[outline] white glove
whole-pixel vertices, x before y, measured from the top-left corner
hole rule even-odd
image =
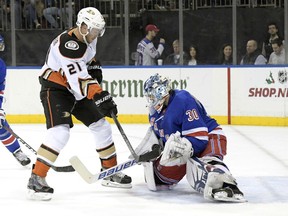
[[[3,127],[6,120],[5,115],[6,117],[6,114],[2,108],[0,108],[0,129]]]
[[[191,142],[187,139],[183,137],[181,139],[180,132],[177,131],[175,134],[171,134],[168,140],[166,141],[163,153],[160,161],[160,165],[167,166],[172,166],[186,164],[189,157],[193,156],[193,150]]]

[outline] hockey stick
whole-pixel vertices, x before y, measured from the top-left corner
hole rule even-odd
[[[118,120],[116,116],[113,112],[114,111],[111,111],[111,115],[121,134],[129,150],[136,161],[137,162],[139,162],[140,157],[139,159],[139,157],[134,150],[132,146],[125,133]]]
[[[36,155],[37,155],[37,154],[36,150],[32,147],[20,137],[10,128],[6,126],[3,126],[4,129],[9,132],[14,136],[23,144]],[[51,168],[57,172],[74,172],[75,170],[72,165],[66,166],[60,166],[60,167],[52,165],[48,165],[52,167]]]
[[[123,170],[131,167],[137,164],[139,161],[138,162],[134,159],[129,160],[123,163],[117,165],[105,170],[95,174],[92,174],[77,156],[73,156],[69,160],[73,167],[78,173],[86,182],[90,184],[102,179],[106,177],[108,177],[122,171]],[[145,159],[150,158],[155,158],[159,156],[160,149],[160,145],[157,145],[153,146],[152,151],[151,151],[139,156],[139,158]]]
[[[132,155],[137,163],[142,162],[149,161],[156,158],[160,155],[161,151],[161,149],[159,145],[155,145],[152,149],[152,151],[146,153],[141,155],[137,155],[130,142],[127,137],[116,116],[112,110],[111,115],[120,132],[126,144]]]
[[[85,181],[90,184],[109,176],[113,175],[123,170],[131,167],[137,164],[136,160],[135,159],[129,160],[125,162],[112,167],[95,174],[92,174],[77,156],[72,156],[74,157],[70,158],[70,162],[74,168]]]
[[[92,174],[77,156],[74,156],[69,160],[72,165],[74,168],[78,173],[86,182],[90,184],[95,182],[106,177],[113,175],[123,170],[133,166],[138,163],[142,162],[149,161],[152,159],[157,158],[160,154],[161,153],[161,149],[160,145],[155,145],[152,147],[152,151],[145,153],[141,155],[137,155],[129,141],[117,118],[113,112],[111,112],[111,115],[119,130],[129,149],[134,159],[129,160],[125,162],[112,167],[99,173],[93,174]]]

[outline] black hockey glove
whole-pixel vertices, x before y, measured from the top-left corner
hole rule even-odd
[[[89,74],[92,78],[97,80],[100,85],[103,79],[102,73],[102,69],[101,64],[99,60],[95,61],[94,60],[88,65],[87,69]]]
[[[111,114],[112,110],[113,112],[116,116],[118,112],[116,103],[113,100],[109,92],[107,91],[103,91],[99,94],[95,94],[94,97],[94,99],[95,103],[98,108],[98,111],[105,116],[112,118]]]

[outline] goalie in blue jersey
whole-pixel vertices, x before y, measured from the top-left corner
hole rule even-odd
[[[6,77],[6,65],[2,58],[0,58],[0,140],[4,145],[13,155],[22,166],[26,166],[27,165],[31,162],[27,155],[23,153],[21,149],[18,141],[16,137],[15,137],[8,131],[3,127],[9,128],[10,127],[7,121],[5,116],[6,116],[4,109],[2,107],[3,102],[4,98],[5,83]],[[5,47],[5,43],[4,39],[0,34],[0,52],[4,51]]]
[[[151,125],[145,137],[135,151],[139,155],[153,150],[156,145],[160,145],[163,150],[160,156],[154,160],[142,163],[144,167],[145,176],[145,180],[149,189],[155,191],[165,188],[172,189],[185,175],[191,187],[203,195],[207,199],[216,201],[233,202],[246,202],[244,196],[237,186],[236,180],[231,174],[226,164],[223,162],[223,158],[226,153],[226,136],[217,121],[209,116],[201,102],[185,90],[171,89],[170,79],[156,74],[147,79],[144,85],[144,94],[147,99],[150,112],[149,119]]]

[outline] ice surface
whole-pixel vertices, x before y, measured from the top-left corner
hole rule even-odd
[[[25,168],[20,165],[6,149],[3,145],[0,150],[0,207],[1,215],[48,216],[56,215],[79,216],[101,215],[150,216],[159,215],[166,216],[170,215],[185,216],[237,216],[288,216],[288,127],[281,127],[223,126],[228,139],[228,155],[224,160],[237,180],[240,188],[244,193],[249,202],[240,204],[214,203],[206,200],[190,188],[185,178],[171,191],[152,192],[148,191],[144,182],[142,165],[135,165],[124,172],[133,178],[133,189],[117,189],[104,187],[98,182],[88,185],[76,172],[70,173],[58,173],[51,169],[47,177],[47,182],[55,191],[51,201],[31,201],[26,198],[26,187],[32,167]],[[77,124],[72,128],[69,142],[63,150],[55,164],[59,166],[69,165],[69,158],[77,154],[93,174],[100,170],[100,163],[92,141],[92,136],[86,127]],[[36,150],[44,139],[46,129],[44,124],[12,124],[12,129],[24,140]],[[122,124],[123,128],[132,145],[136,147],[144,136],[148,127],[146,124]],[[113,135],[118,154],[118,162],[126,161],[130,153],[116,126],[112,123]],[[30,155],[34,163],[36,156],[23,145],[21,145],[24,152]]]

